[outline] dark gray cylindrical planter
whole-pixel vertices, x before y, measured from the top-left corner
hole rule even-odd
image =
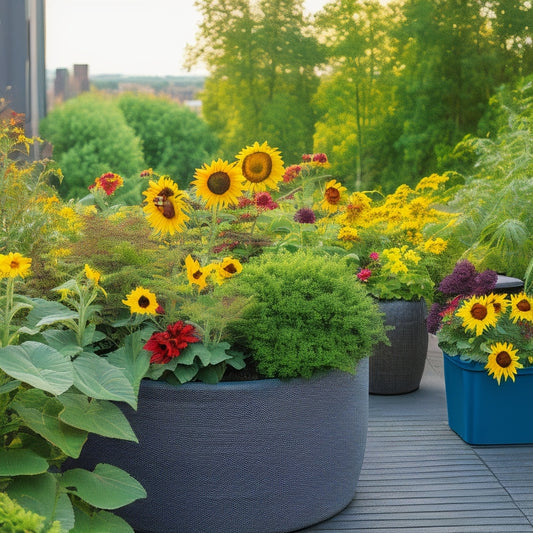
[[[89,439],[77,464],[88,468],[100,461],[122,467],[141,483],[149,496],[116,511],[138,532],[155,533],[272,533],[294,531],[329,518],[347,506],[354,497],[365,451],[368,420],[368,358],[359,363],[356,375],[335,371],[311,379],[267,380],[222,383],[215,385],[192,383],[177,387],[154,381],[142,381],[137,412],[128,409],[127,414],[140,444],[96,437]]]
[[[388,346],[382,343],[374,346],[374,352],[369,361],[369,392],[373,394],[392,395],[413,392],[419,388],[426,361],[428,345],[428,335],[426,325],[427,307],[424,299],[411,301],[401,300],[383,300],[379,302],[380,310],[385,313],[384,323],[395,328],[386,333],[392,345]]]

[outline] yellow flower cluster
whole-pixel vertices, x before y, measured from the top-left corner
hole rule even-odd
[[[407,273],[409,270],[409,264],[417,265],[420,262],[421,258],[417,253],[406,245],[405,245],[400,248],[396,247],[383,250],[381,255],[388,261],[384,262],[383,269],[387,271],[387,270],[394,274],[402,273]]]

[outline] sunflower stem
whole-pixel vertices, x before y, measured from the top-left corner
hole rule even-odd
[[[9,334],[10,326],[11,314],[13,303],[14,288],[14,284],[15,278],[10,276],[7,280],[6,291],[6,295],[5,310],[3,327],[2,336],[2,346],[7,346],[9,343]]]

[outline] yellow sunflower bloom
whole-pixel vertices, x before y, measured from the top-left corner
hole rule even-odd
[[[147,216],[148,222],[157,233],[174,235],[174,233],[183,231],[185,223],[190,219],[185,213],[188,209],[186,202],[187,196],[185,192],[179,190],[178,186],[168,177],[162,175],[157,182],[153,181],[149,181],[149,188],[142,193],[146,198],[146,204],[143,209]]]
[[[321,208],[325,211],[330,213],[334,213],[338,211],[339,207],[344,201],[344,193],[348,190],[340,183],[335,180],[331,180],[325,184],[325,188],[324,197],[320,204]]]
[[[130,308],[130,313],[147,314],[155,315],[159,305],[154,294],[150,291],[139,286],[137,287],[127,295],[126,299],[121,301]]]
[[[475,296],[465,301],[456,314],[463,319],[462,325],[467,331],[471,330],[475,331],[476,336],[480,336],[485,329],[496,326],[497,320],[497,315],[493,305],[490,305],[487,296]]]
[[[510,317],[515,323],[519,320],[525,320],[529,322],[533,322],[533,311],[532,306],[533,302],[533,298],[522,292],[523,293],[515,294],[511,294],[511,310]]]
[[[488,376],[492,375],[497,380],[499,386],[502,376],[506,379],[510,378],[515,382],[515,376],[518,368],[523,368],[523,364],[519,363],[519,358],[516,354],[517,350],[513,349],[513,345],[510,343],[502,343],[498,342],[490,346],[491,352],[488,358],[488,361],[485,367],[488,371]]]
[[[196,169],[195,176],[196,180],[191,183],[196,187],[197,195],[205,200],[207,208],[220,206],[225,207],[229,205],[237,205],[243,190],[243,177],[237,163],[229,163],[220,159],[212,162],[209,166],[205,164],[201,169]]]
[[[187,274],[188,280],[191,285],[195,284],[199,286],[199,291],[203,290],[207,284],[207,277],[210,273],[212,269],[211,265],[207,267],[202,268],[197,260],[194,260],[190,254],[185,258],[185,263]]]
[[[252,147],[248,146],[240,152],[237,156],[238,163],[244,179],[244,188],[253,192],[265,191],[269,188],[274,190],[278,190],[277,183],[283,178],[284,172],[283,161],[278,149],[270,147],[266,141],[260,145],[256,141]]]
[[[509,304],[509,301],[506,294],[498,293],[491,293],[488,297],[488,304],[493,306],[497,315],[505,314]]]
[[[240,262],[236,259],[229,257],[225,257],[223,261],[215,266],[216,278],[218,283],[221,284],[228,279],[242,271],[242,266]]]
[[[13,253],[11,252],[6,255],[0,254],[0,278],[14,278],[18,276],[22,278],[28,275],[32,259],[24,257],[19,253]]]

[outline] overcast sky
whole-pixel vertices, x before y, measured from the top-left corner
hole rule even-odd
[[[180,75],[186,73],[183,67],[185,44],[194,44],[197,27],[200,17],[194,6],[194,0],[46,0],[46,69],[53,70],[60,68],[72,69],[73,64],[89,64],[89,74],[109,74],[113,73],[147,75]],[[306,8],[313,13],[325,4],[327,0],[305,0]]]

